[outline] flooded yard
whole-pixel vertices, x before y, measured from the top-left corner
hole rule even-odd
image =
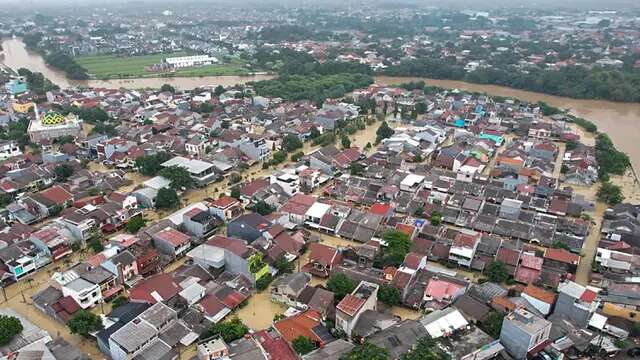
[[[253,329],[256,330],[268,328],[272,323],[275,315],[284,313],[287,310],[285,306],[275,302],[271,301],[270,291],[267,289],[255,294],[249,298],[248,303],[245,307],[236,311],[235,314],[241,319],[244,324]]]

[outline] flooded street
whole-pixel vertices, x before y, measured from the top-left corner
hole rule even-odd
[[[634,169],[640,169],[640,146],[637,146],[637,139],[640,134],[640,103],[623,103],[599,100],[584,100],[562,97],[492,85],[474,84],[461,81],[442,80],[425,78],[395,77],[377,76],[376,83],[384,84],[397,84],[405,82],[423,80],[429,85],[437,86],[445,88],[455,88],[463,90],[486,93],[490,95],[512,97],[531,102],[543,101],[553,106],[563,109],[569,109],[572,114],[586,119],[597,125],[600,131],[608,134],[619,149],[629,154]]]
[[[129,89],[152,88],[158,88],[167,83],[179,89],[192,89],[201,86],[209,85],[216,86],[218,85],[229,86],[255,81],[270,79],[275,76],[269,75],[237,76],[215,76],[193,77],[175,77],[141,78],[106,80],[73,80],[67,79],[64,72],[53,69],[46,65],[43,58],[39,54],[31,52],[26,49],[23,41],[18,38],[4,38],[1,43],[4,57],[2,63],[16,71],[20,68],[27,68],[32,71],[43,73],[47,78],[60,87],[71,87],[75,86],[90,87],[96,87],[114,89],[124,88]]]

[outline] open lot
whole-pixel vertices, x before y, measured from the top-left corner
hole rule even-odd
[[[183,52],[176,53],[149,55],[126,57],[122,57],[110,55],[90,56],[82,56],[75,59],[92,77],[99,79],[132,78],[170,76],[187,77],[210,76],[237,75],[246,75],[249,71],[244,67],[245,63],[241,60],[233,58],[229,63],[181,69],[174,72],[149,72],[145,70],[145,66],[161,63],[164,58],[176,56],[184,56],[189,54]]]

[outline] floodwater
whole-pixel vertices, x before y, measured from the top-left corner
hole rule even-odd
[[[492,85],[474,84],[461,81],[442,80],[425,78],[397,77],[390,77],[380,76],[376,78],[376,83],[383,84],[397,84],[405,82],[423,80],[429,85],[485,93],[496,96],[512,97],[531,102],[543,101],[553,106],[563,109],[569,109],[571,114],[587,119],[597,125],[600,131],[608,134],[618,148],[629,155],[634,169],[640,169],[640,148],[637,144],[637,140],[640,135],[640,103],[623,103],[599,100],[582,100],[543,94],[500,86]]]
[[[273,75],[233,76],[176,77],[138,78],[106,80],[73,80],[67,79],[64,72],[52,69],[46,65],[42,57],[38,54],[27,50],[23,41],[18,38],[6,38],[1,41],[4,56],[3,63],[14,70],[21,68],[27,68],[32,71],[41,72],[54,83],[62,88],[77,86],[116,89],[123,88],[130,89],[153,88],[158,88],[167,83],[179,89],[192,89],[200,86],[209,85],[217,86],[218,85],[229,86],[254,81],[264,80],[273,78]]]

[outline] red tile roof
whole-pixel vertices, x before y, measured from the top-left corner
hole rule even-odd
[[[339,310],[349,315],[350,316],[354,316],[366,302],[366,299],[361,298],[351,294],[348,294],[342,299],[336,307]]]
[[[39,194],[49,200],[59,205],[61,205],[70,200],[73,199],[73,195],[66,190],[60,186],[57,185],[40,192]]]
[[[169,243],[176,247],[182,246],[190,241],[191,237],[179,231],[172,228],[167,228],[155,234],[154,237],[158,239]]]
[[[279,321],[274,324],[274,326],[286,341],[290,343],[296,338],[300,336],[304,336],[310,339],[310,340],[322,343],[322,339],[312,330],[317,326],[321,325],[321,315],[318,311],[312,310],[308,310],[299,314]]]
[[[269,180],[267,179],[257,179],[243,185],[239,192],[244,196],[250,198],[254,196],[258,191],[265,188],[269,186]]]
[[[333,264],[338,253],[337,249],[330,246],[318,243],[312,243],[309,247],[310,251],[309,260],[311,262],[317,262],[325,266],[328,266]]]
[[[529,283],[526,288],[522,292],[534,298],[544,302],[548,304],[554,304],[556,300],[556,296],[554,293],[535,286]]]
[[[152,304],[154,304],[160,300],[167,300],[177,295],[182,290],[173,279],[172,277],[167,274],[158,274],[142,280],[135,285],[129,292],[129,298],[135,302],[146,302]]]
[[[231,206],[239,204],[238,200],[234,198],[229,196],[223,195],[218,199],[212,202],[212,205],[218,208],[225,209]]]
[[[496,258],[496,260],[503,262],[505,264],[515,266],[519,263],[518,262],[520,255],[520,251],[504,247],[503,247],[498,250],[498,252]]]
[[[541,271],[525,267],[520,266],[517,270],[515,276],[515,280],[522,283],[526,284],[533,283],[537,283],[540,277]]]
[[[589,303],[593,302],[596,298],[597,297],[597,293],[591,290],[587,289],[586,289],[581,296],[580,299],[582,301]]]
[[[212,294],[208,294],[202,298],[198,304],[199,304],[207,315],[212,316],[217,314],[224,309],[226,306]]]
[[[414,226],[406,224],[398,223],[400,224],[396,224],[395,228],[396,230],[401,232],[404,233],[410,237],[412,237],[413,234],[416,228]]]
[[[580,256],[572,253],[564,249],[559,249],[549,248],[545,250],[544,259],[548,259],[569,264],[577,265],[580,260]]]
[[[371,213],[379,215],[386,216],[391,208],[390,204],[376,203],[371,206],[371,207],[369,211]]]
[[[284,339],[279,336],[272,336],[268,331],[264,330],[260,330],[253,335],[254,339],[258,341],[267,354],[269,355],[268,358],[272,360],[297,360],[298,358],[291,348],[288,345]]]
[[[527,268],[538,270],[542,270],[543,259],[535,256],[535,255],[526,254],[522,254],[520,261],[521,265]]]
[[[433,298],[437,300],[450,299],[464,287],[464,286],[450,282],[441,279],[431,278],[425,290],[425,295]]]
[[[474,248],[476,244],[479,240],[479,236],[477,236],[461,233],[457,233],[452,244],[457,247]]]
[[[403,264],[406,267],[415,270],[417,270],[419,267],[424,255],[419,254],[415,253],[408,253],[405,257]]]
[[[243,240],[217,235],[207,241],[206,244],[213,246],[219,247],[227,250],[241,257],[248,253],[249,249],[246,244]]]

